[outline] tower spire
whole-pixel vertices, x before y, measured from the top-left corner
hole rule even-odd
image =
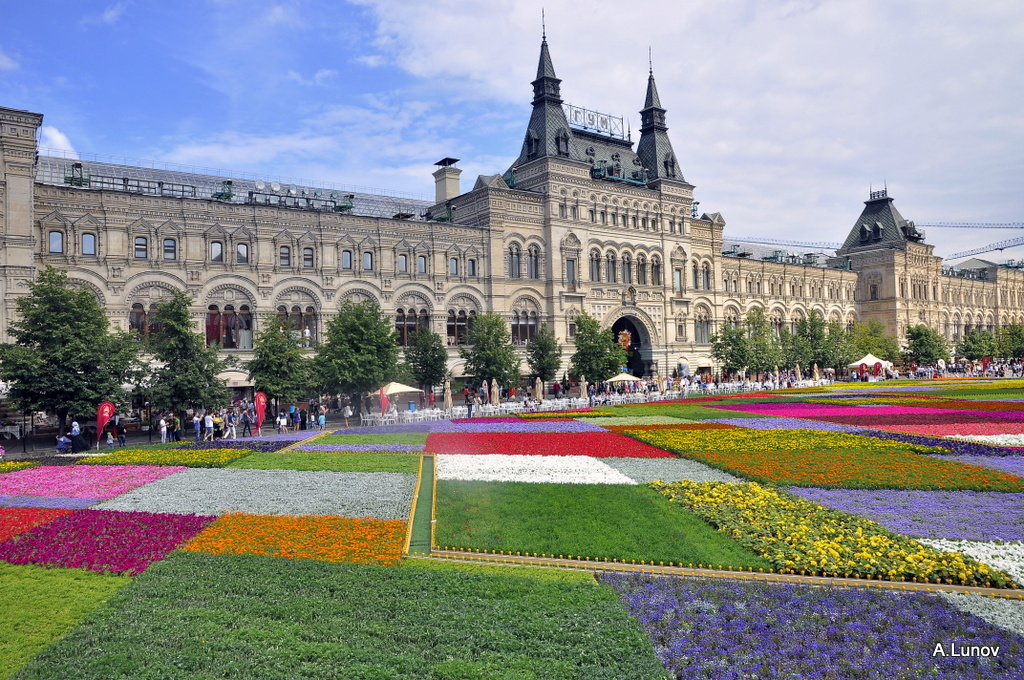
[[[665,116],[666,110],[662,108],[653,73],[652,50],[649,46],[649,73],[644,107],[641,111],[641,135],[637,148],[637,153],[646,169],[650,180],[660,180],[665,179],[685,182],[668,136]]]
[[[544,8],[542,8],[542,42],[546,42],[546,27],[545,12]]]

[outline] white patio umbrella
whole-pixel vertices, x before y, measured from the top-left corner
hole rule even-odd
[[[395,382],[391,382],[382,387],[383,393],[386,396],[391,396],[396,394],[409,393],[421,393],[422,390],[410,386]]]
[[[819,369],[817,363],[813,363],[813,373],[815,381],[820,380],[820,376]]]
[[[539,376],[535,378],[534,393],[536,400],[539,402],[543,401],[543,394],[544,386]]]
[[[453,401],[450,381],[446,380],[444,384],[443,402],[443,406],[444,410],[448,412],[452,411],[453,407]]]
[[[500,402],[500,389],[497,383],[497,379],[491,381],[491,387],[490,398],[492,406],[499,406]]]
[[[608,379],[607,382],[611,383],[620,382],[629,382],[638,381],[641,379],[637,377],[625,372],[623,372],[613,377]]]

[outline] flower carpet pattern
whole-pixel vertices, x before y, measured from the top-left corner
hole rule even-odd
[[[416,475],[397,473],[358,473],[231,469],[188,469],[179,474],[162,479],[99,505],[99,509],[164,513],[218,515],[234,512],[276,515],[336,515],[385,519],[405,519],[409,516]]]
[[[208,468],[225,466],[232,462],[253,453],[250,449],[237,447],[225,448],[193,448],[157,449],[122,449],[109,454],[85,458],[77,464],[82,465],[161,465]]]
[[[37,508],[14,507],[0,508],[0,543],[7,540],[37,526],[47,523],[72,511],[65,509]]]
[[[590,456],[550,456],[536,457],[496,454],[476,456],[442,454],[437,456],[437,480],[554,483],[565,484],[637,484],[634,480],[598,459]]]
[[[502,433],[433,433],[428,436],[426,447],[427,452],[443,454],[494,454],[556,456],[567,456],[582,455],[598,457],[672,457],[671,453],[664,450],[615,433],[607,432],[587,432],[583,433],[530,433],[524,434]]]
[[[331,516],[276,516],[233,513],[219,518],[192,539],[182,550],[218,554],[246,554],[271,555],[294,559],[310,559],[332,562],[346,562],[391,565],[397,564],[401,557],[407,524],[403,521]]]
[[[79,510],[54,519],[0,543],[0,560],[16,564],[35,564],[132,575],[141,573],[153,562],[161,559],[191,538],[216,518],[198,516],[92,510]]]
[[[185,467],[161,467],[141,465],[107,466],[76,466],[67,467],[51,466],[42,466],[0,475],[0,496],[36,496],[105,499],[113,498],[130,490],[182,471]]]

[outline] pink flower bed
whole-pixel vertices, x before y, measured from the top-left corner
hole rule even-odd
[[[430,433],[426,443],[426,451],[444,454],[490,454],[568,456],[666,458],[675,456],[667,451],[619,434],[606,432],[562,433]]]
[[[705,407],[775,416],[805,418],[854,416],[870,418],[874,415],[884,416],[938,414],[953,416],[957,414],[976,414],[976,411],[925,407],[897,406],[841,406],[822,404],[787,403],[777,404],[704,405]],[[1007,417],[1002,414],[1011,412],[984,412],[986,417]]]
[[[36,496],[105,499],[110,499],[140,486],[187,469],[179,466],[157,466],[135,465],[111,466],[75,466],[44,466],[17,471],[0,476],[0,496]]]
[[[482,423],[520,423],[524,420],[516,416],[500,416],[498,417],[460,418],[451,420],[452,423],[469,423],[473,424]]]
[[[104,573],[135,575],[188,541],[217,518],[212,516],[204,516],[92,510],[80,510],[24,532],[0,544],[0,560],[16,564],[36,564],[69,568],[81,568]]]

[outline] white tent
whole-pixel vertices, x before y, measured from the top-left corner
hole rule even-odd
[[[611,383],[618,382],[622,382],[639,381],[642,379],[625,372],[623,372],[613,377],[608,379],[607,382]]]
[[[862,364],[866,364],[869,369],[873,369],[876,363],[881,363],[884,370],[893,367],[892,362],[882,360],[869,353],[861,359],[848,364],[848,368],[858,369]]]

